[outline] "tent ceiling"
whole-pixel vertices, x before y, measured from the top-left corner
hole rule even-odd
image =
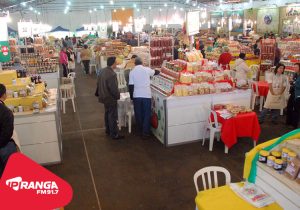
[[[157,0],[114,0],[114,4],[110,4],[110,0],[69,0],[71,3],[69,11],[77,11],[92,10],[95,8],[100,11],[102,5],[106,9],[119,9],[123,7],[126,8],[134,8],[134,3],[136,6],[136,8],[163,8],[165,3],[167,4],[169,8],[173,8],[174,6],[178,7],[187,8],[193,8],[194,5],[202,7],[205,5],[219,4],[219,0],[163,0],[165,1]],[[63,11],[67,5],[67,0],[0,0],[0,9],[8,9],[12,12],[19,11],[24,11],[28,10],[30,6],[31,6],[41,11],[45,10],[50,11]],[[26,7],[21,5],[22,2],[27,2]],[[230,1],[232,2],[232,0],[223,0],[223,2]],[[240,1],[246,1],[242,0]]]

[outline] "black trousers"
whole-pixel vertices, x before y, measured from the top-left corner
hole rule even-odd
[[[294,111],[293,116],[292,125],[295,129],[298,128],[300,117],[300,97],[299,97],[295,99],[294,104]]]
[[[105,121],[106,133],[110,135],[113,138],[117,136],[118,136],[118,125],[117,127],[118,116],[117,103],[113,104],[104,104],[105,110]]]
[[[87,75],[89,72],[89,68],[90,60],[83,60],[82,63],[83,61],[84,69]]]
[[[62,64],[63,70],[63,77],[67,77],[69,72],[68,69],[67,64]]]

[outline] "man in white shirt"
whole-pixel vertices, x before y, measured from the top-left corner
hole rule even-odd
[[[142,59],[138,57],[135,60],[135,66],[129,75],[129,91],[132,100],[133,98],[135,116],[137,125],[139,130],[144,137],[148,137],[150,135],[151,107],[151,98],[150,77],[159,74],[159,71],[150,69],[152,68],[142,66]]]

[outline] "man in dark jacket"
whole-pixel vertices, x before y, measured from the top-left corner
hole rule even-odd
[[[98,78],[97,85],[97,90],[98,98],[99,102],[104,104],[105,110],[105,118],[106,134],[111,136],[112,138],[117,140],[125,137],[120,135],[119,136],[117,123],[118,117],[117,102],[120,98],[120,93],[118,87],[117,74],[113,71],[115,70],[117,65],[116,61],[116,57],[109,57],[107,60],[107,67],[101,70],[101,72]]]
[[[4,103],[6,99],[6,87],[2,84],[0,84],[0,173],[1,177],[6,165],[8,159],[10,155],[16,152],[16,146],[12,138],[14,127],[14,117],[12,112],[8,109]]]

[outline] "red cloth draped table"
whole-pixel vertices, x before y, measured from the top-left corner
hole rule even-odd
[[[269,86],[267,82],[265,81],[259,81],[257,82],[259,95],[260,96],[268,97],[267,96],[269,90]],[[253,90],[255,90],[254,84],[253,86]]]
[[[227,119],[222,118],[218,112],[217,111],[218,122],[222,124],[221,131],[221,138],[225,145],[229,148],[230,148],[235,144],[237,143],[237,138],[240,137],[251,137],[254,141],[258,141],[261,130],[256,113],[254,112],[245,113],[239,114],[237,116]]]

